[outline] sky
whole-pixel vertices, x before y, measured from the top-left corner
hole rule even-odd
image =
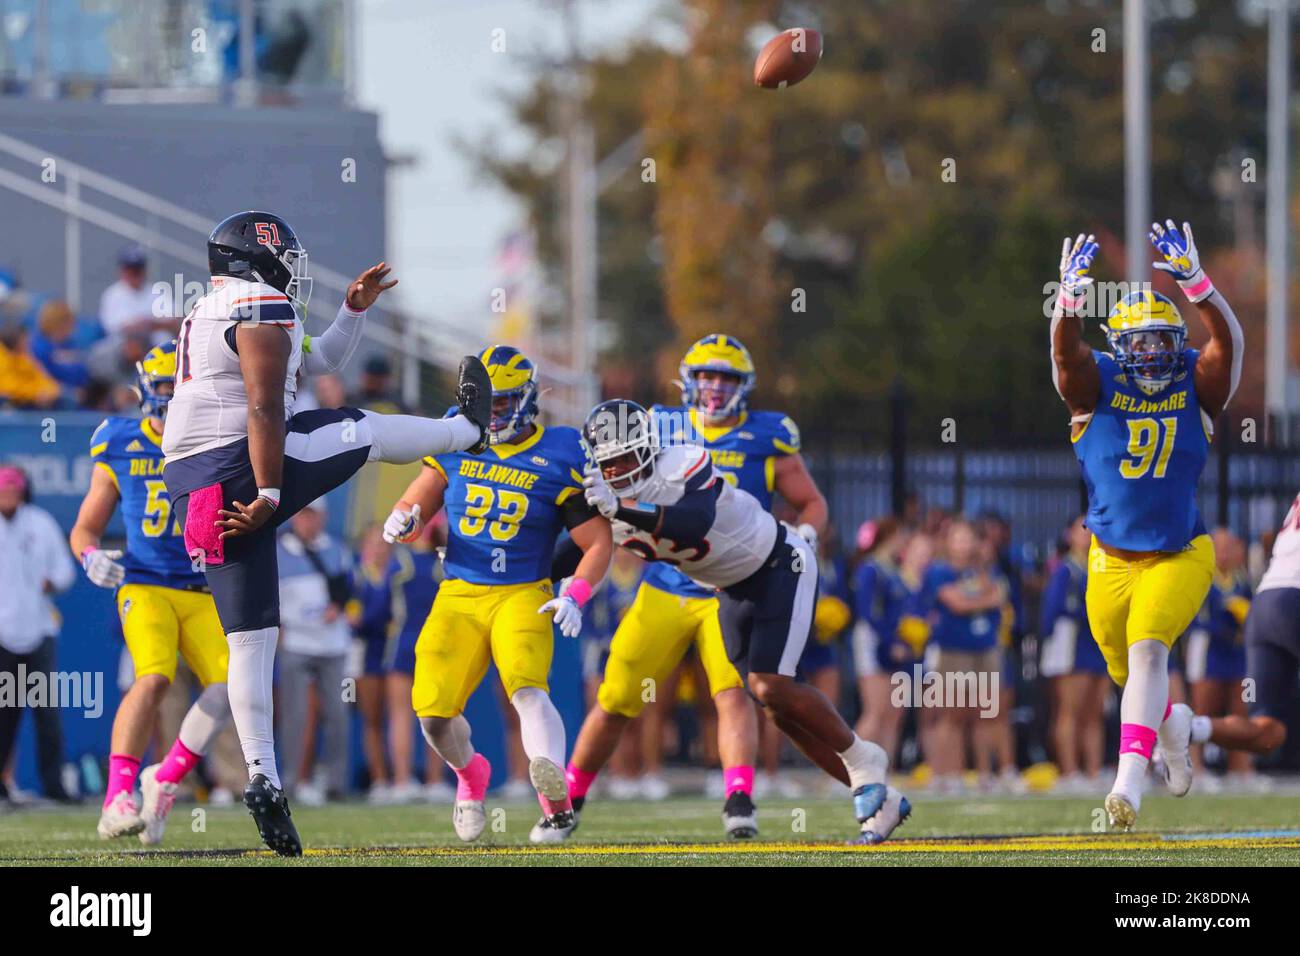
[[[358,106],[380,115],[380,137],[389,156],[413,156],[417,163],[392,170],[388,179],[389,259],[401,281],[401,308],[459,324],[489,314],[491,288],[498,284],[493,264],[501,238],[525,222],[522,209],[508,194],[487,182],[455,143],[476,142],[491,133],[510,154],[523,153],[528,141],[511,120],[502,91],[519,90],[528,82],[527,59],[540,53],[560,54],[566,47],[559,4],[551,0],[366,0],[361,6],[358,46]],[[584,46],[596,51],[615,48],[640,32],[653,19],[660,0],[577,0],[579,31]],[[492,48],[504,40],[504,53]]]

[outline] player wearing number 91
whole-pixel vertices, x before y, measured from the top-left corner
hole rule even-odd
[[[473,749],[462,709],[494,660],[509,699],[519,714],[522,740],[544,816],[529,836],[533,842],[554,842],[570,833],[575,822],[564,773],[565,735],[562,721],[548,694],[554,622],[568,638],[580,633],[581,609],[606,573],[613,551],[611,525],[586,502],[582,493],[583,445],[577,429],[536,424],[538,385],[535,367],[518,349],[498,344],[481,353],[492,386],[491,442],[483,454],[447,453],[425,459],[425,467],[399,500],[384,527],[387,541],[409,541],[419,533],[421,520],[447,508],[448,542],[444,564],[446,575],[416,644],[412,703],[428,743],[456,772],[459,782],[452,824],[466,842],[478,838],[485,826],[484,798],[490,772],[487,760]],[[558,596],[553,596],[550,571],[556,541],[565,527],[584,556]]]
[[[180,780],[196,765],[229,716],[227,685],[228,650],[216,609],[202,573],[193,568],[162,477],[163,455],[161,446],[166,410],[174,386],[176,359],[174,342],[154,347],[137,366],[137,384],[143,418],[109,417],[98,427],[91,437],[92,480],[70,535],[70,544],[93,584],[115,590],[124,639],[134,665],[135,679],[117,710],[112,728],[108,784],[97,832],[104,839],[139,833],[143,843],[158,844]],[[181,724],[177,740],[163,761],[140,772],[140,761],[154,727],[160,704],[175,674],[179,653],[205,688]],[[126,551],[100,549],[100,539],[120,501],[126,530]],[[144,800],[137,801],[134,790],[138,774]]]
[[[1104,804],[1113,824],[1128,829],[1136,822],[1143,779],[1157,740],[1163,753],[1165,778],[1171,792],[1182,797],[1191,785],[1192,713],[1184,704],[1169,706],[1167,669],[1170,647],[1192,621],[1205,598],[1214,573],[1214,552],[1196,504],[1197,484],[1208,454],[1213,419],[1226,407],[1239,382],[1245,340],[1232,310],[1202,270],[1189,224],[1180,231],[1172,221],[1153,225],[1150,239],[1164,260],[1154,267],[1171,274],[1198,313],[1210,336],[1202,351],[1186,347],[1187,327],[1174,301],[1146,287],[1125,296],[1110,310],[1104,329],[1111,352],[1093,351],[1082,339],[1081,318],[1093,298],[1087,295],[1097,244],[1091,236],[1065,241],[1060,264],[1061,285],[1050,326],[1055,383],[1071,414],[1072,440],[1089,494],[1087,525],[1092,534],[1086,597],[1089,624],[1113,680],[1122,687],[1120,752],[1116,781]]]

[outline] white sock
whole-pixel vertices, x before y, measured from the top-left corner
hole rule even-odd
[[[194,754],[205,754],[230,717],[230,706],[226,682],[212,683],[204,689],[186,714],[179,729],[178,738],[181,744]]]
[[[358,443],[363,445],[368,439],[370,445],[369,460],[396,463],[412,463],[426,457],[468,448],[480,440],[479,428],[462,415],[441,419],[433,419],[410,415],[384,414],[363,410],[364,418],[358,425]]]
[[[510,699],[519,716],[523,748],[529,758],[545,757],[563,769],[565,765],[565,729],[560,715],[546,692],[534,687],[526,687],[518,689]]]
[[[451,767],[456,770],[465,768],[473,759],[475,752],[471,742],[471,728],[462,714],[451,718],[429,717],[420,717],[419,721],[422,733],[429,746]]]
[[[1137,642],[1128,648],[1129,676],[1122,693],[1120,711],[1121,723],[1137,724],[1155,730],[1163,723],[1169,695],[1168,664],[1169,649],[1162,641],[1151,639]]]
[[[233,632],[227,635],[229,647],[228,692],[230,709],[235,722],[250,778],[258,773],[264,774],[275,787],[281,787],[274,751],[273,706],[272,694],[275,650],[278,642],[278,627],[268,627],[251,631]]]
[[[872,742],[861,739],[855,734],[851,745],[839,755],[849,773],[851,788],[855,790],[862,786],[885,782],[888,768],[888,757],[882,748]]]
[[[1149,763],[1148,758],[1132,753],[1124,753],[1119,756],[1116,778],[1112,791],[1124,794],[1136,809],[1139,804]]]
[[[1210,716],[1196,715],[1192,717],[1191,728],[1191,743],[1204,743],[1209,741],[1212,731],[1212,724]]]

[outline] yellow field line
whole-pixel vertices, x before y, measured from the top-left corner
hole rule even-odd
[[[865,853],[872,854],[927,853],[950,854],[1001,852],[1143,850],[1300,848],[1300,837],[1232,839],[1219,838],[1167,840],[1157,836],[1060,836],[1035,835],[1031,836],[978,840],[903,840],[876,846],[862,846],[837,843],[752,843],[573,845],[534,847],[505,846],[443,847],[306,848],[305,855],[318,857],[381,856],[460,857],[593,856],[753,855],[777,853]],[[269,851],[249,851],[250,856],[269,855]]]

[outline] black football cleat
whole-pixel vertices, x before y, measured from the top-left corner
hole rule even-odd
[[[722,814],[724,826],[728,837],[735,839],[751,839],[757,836],[758,832],[756,808],[750,796],[742,791],[734,791],[727,799]]]
[[[491,381],[483,363],[476,356],[468,355],[462,359],[459,369],[456,397],[459,412],[480,428],[480,440],[466,450],[471,454],[479,454],[486,450],[490,442],[489,426],[491,421],[492,395]]]
[[[295,857],[302,855],[302,845],[292,820],[288,803],[283,791],[271,784],[264,774],[256,774],[250,781],[244,792],[244,801],[257,826],[259,834],[266,845],[280,856]]]

